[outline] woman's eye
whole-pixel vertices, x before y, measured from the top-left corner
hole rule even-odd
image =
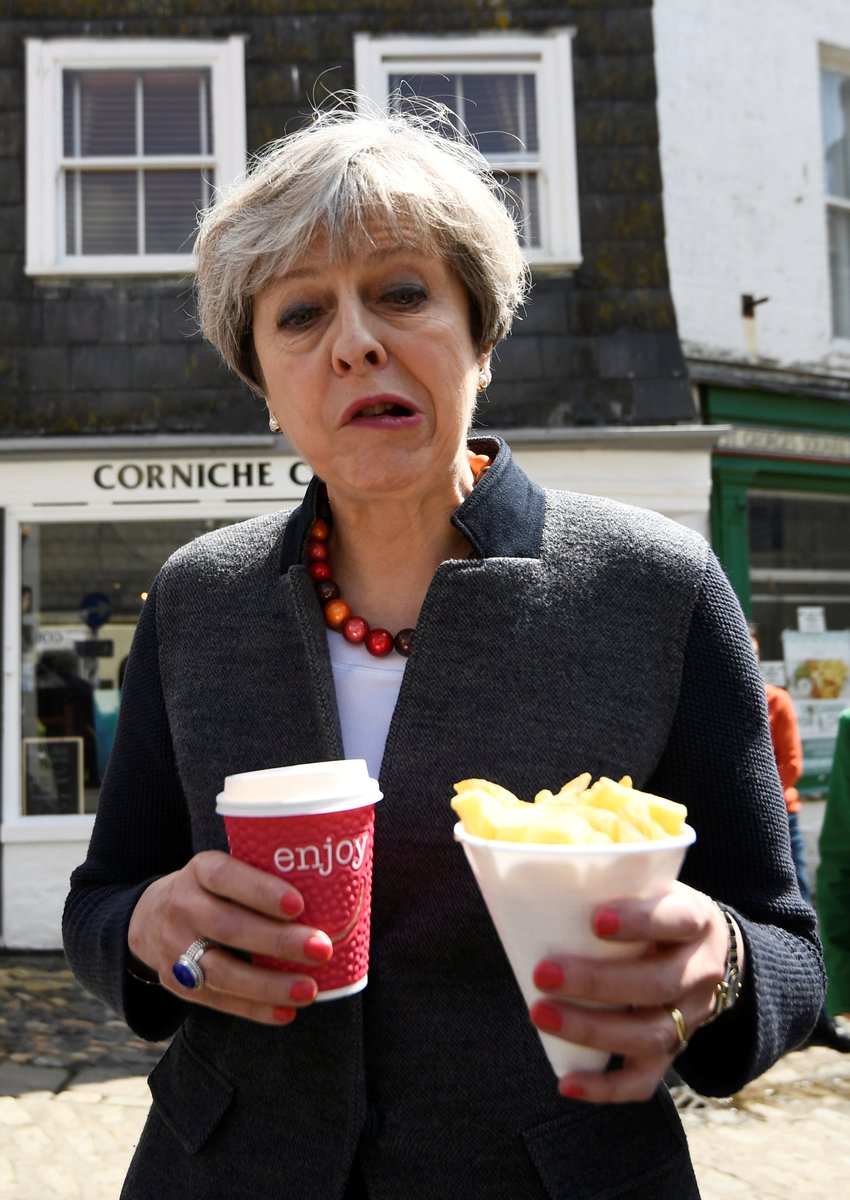
[[[302,305],[285,311],[279,319],[278,326],[282,329],[302,328],[308,325],[315,318],[319,311],[316,306]]]
[[[385,294],[384,299],[396,306],[402,308],[409,308],[414,307],[423,302],[428,297],[424,287],[410,285],[391,289]]]

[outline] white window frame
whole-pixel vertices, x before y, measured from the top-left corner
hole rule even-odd
[[[850,76],[850,50],[822,44],[819,48],[819,86],[821,73],[827,71]],[[829,307],[828,322],[833,346],[837,352],[850,353],[850,336],[834,332],[833,309],[834,298],[831,293],[831,272],[827,266],[827,278],[829,293]],[[826,173],[824,167],[823,190],[824,202],[825,228],[828,227],[828,215],[831,209],[850,213],[850,200],[831,194],[827,189]],[[829,243],[827,234],[827,255],[829,252]],[[821,150],[821,160],[823,160],[823,150]]]
[[[181,254],[133,255],[67,255],[64,249],[64,232],[62,86],[63,71],[96,69],[137,70],[172,68],[211,70],[211,102],[214,139],[210,164],[215,173],[216,191],[243,173],[246,159],[244,52],[245,36],[236,34],[225,40],[209,41],[181,39],[26,39],[27,168],[26,173],[26,218],[27,238],[25,272],[33,276],[183,274],[194,269],[194,251]]]
[[[522,168],[538,172],[540,246],[526,249],[526,257],[533,266],[576,267],[581,263],[571,45],[576,30],[564,27],[537,34],[503,32],[444,37],[409,35],[377,36],[365,33],[354,34],[355,75],[357,91],[371,101],[386,106],[390,75],[412,73],[531,73],[537,78],[539,158],[522,162]]]

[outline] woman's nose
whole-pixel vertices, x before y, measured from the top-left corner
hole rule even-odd
[[[355,373],[381,366],[387,361],[387,352],[377,328],[377,322],[362,304],[353,303],[340,306],[336,317],[332,350],[333,368],[340,374]]]

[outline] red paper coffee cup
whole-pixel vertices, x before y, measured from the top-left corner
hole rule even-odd
[[[304,910],[298,921],[325,931],[334,945],[333,957],[325,964],[315,966],[255,955],[253,961],[270,968],[311,975],[319,985],[317,1000],[328,1000],[352,994],[367,986],[368,972],[374,821],[374,804],[382,798],[377,781],[369,777],[365,760],[356,759],[304,764],[228,776],[217,800],[217,811],[223,815],[231,853],[252,865],[286,879],[303,895]]]

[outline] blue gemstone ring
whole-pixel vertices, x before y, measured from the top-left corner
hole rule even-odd
[[[181,954],[172,967],[172,974],[182,987],[192,990],[200,990],[205,985],[205,979],[200,960],[206,950],[215,944],[211,939],[199,938],[192,943],[185,953]]]

